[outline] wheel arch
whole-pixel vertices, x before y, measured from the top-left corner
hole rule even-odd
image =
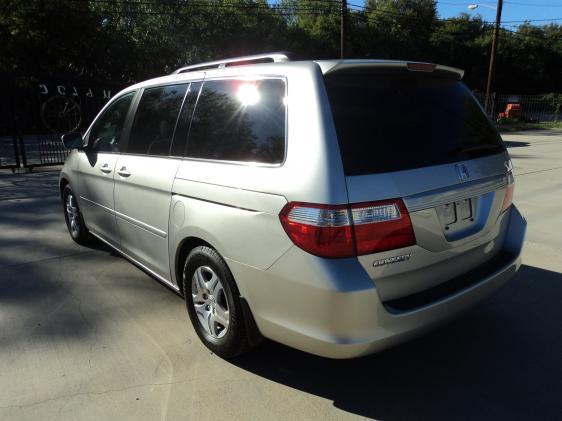
[[[70,185],[70,183],[66,177],[62,176],[59,182],[59,190],[61,195],[61,197],[65,187],[68,185]]]
[[[213,245],[199,237],[191,236],[183,239],[178,246],[175,258],[175,264],[174,268],[176,276],[176,280],[179,288],[179,293],[184,297],[183,272],[183,268],[187,257],[191,251],[197,247],[202,246],[211,248],[216,251],[223,260],[228,270],[232,273],[228,263],[220,253]],[[244,321],[246,329],[248,333],[248,342],[252,347],[262,343],[263,337],[256,323],[251,309],[245,297],[243,296],[239,296],[244,316]],[[239,291],[239,285],[236,279],[233,275],[232,277]]]
[[[202,239],[194,236],[190,236],[183,239],[179,244],[176,251],[174,262],[174,269],[176,277],[177,284],[179,288],[179,292],[182,296],[184,295],[183,276],[183,268],[187,257],[191,251],[195,248],[200,246],[204,246],[216,249],[213,245]]]

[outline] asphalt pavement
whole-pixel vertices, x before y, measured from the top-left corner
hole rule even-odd
[[[25,174],[0,173],[0,420],[288,420],[401,419],[462,420],[483,419],[562,420],[562,131],[546,130],[503,135],[514,161],[516,178],[515,202],[529,221],[523,267],[514,279],[490,299],[457,320],[424,337],[376,355],[345,361],[323,359],[269,341],[253,352],[231,363],[212,354],[201,344],[189,323],[182,298],[101,244],[83,248],[72,242],[67,232],[58,195],[56,170]]]

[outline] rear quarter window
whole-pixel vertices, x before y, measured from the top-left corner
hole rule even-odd
[[[497,153],[506,150],[499,135],[466,86],[460,81],[443,75],[405,71],[382,72],[364,70],[360,72],[340,72],[324,77],[336,129],[346,175],[360,175],[404,170],[461,161]]]
[[[186,156],[196,158],[231,161],[277,164],[283,162],[285,154],[285,123],[286,117],[285,96],[286,88],[284,79],[261,79],[257,80],[228,79],[204,81],[190,125]]]

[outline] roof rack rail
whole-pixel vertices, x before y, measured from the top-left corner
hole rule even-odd
[[[262,54],[238,57],[227,59],[201,63],[199,64],[187,66],[175,70],[172,74],[184,73],[193,71],[227,67],[241,65],[262,63],[281,62],[290,61],[288,53],[282,52],[275,52],[273,53],[266,53]]]

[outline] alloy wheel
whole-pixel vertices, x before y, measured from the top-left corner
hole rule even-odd
[[[222,338],[226,335],[230,321],[230,315],[228,302],[223,284],[217,274],[209,266],[200,266],[195,271],[193,275],[191,285],[194,308],[199,322],[207,334],[213,338],[218,339]]]
[[[74,237],[78,236],[80,231],[79,212],[75,197],[71,193],[67,195],[66,202],[66,211],[71,232]]]

